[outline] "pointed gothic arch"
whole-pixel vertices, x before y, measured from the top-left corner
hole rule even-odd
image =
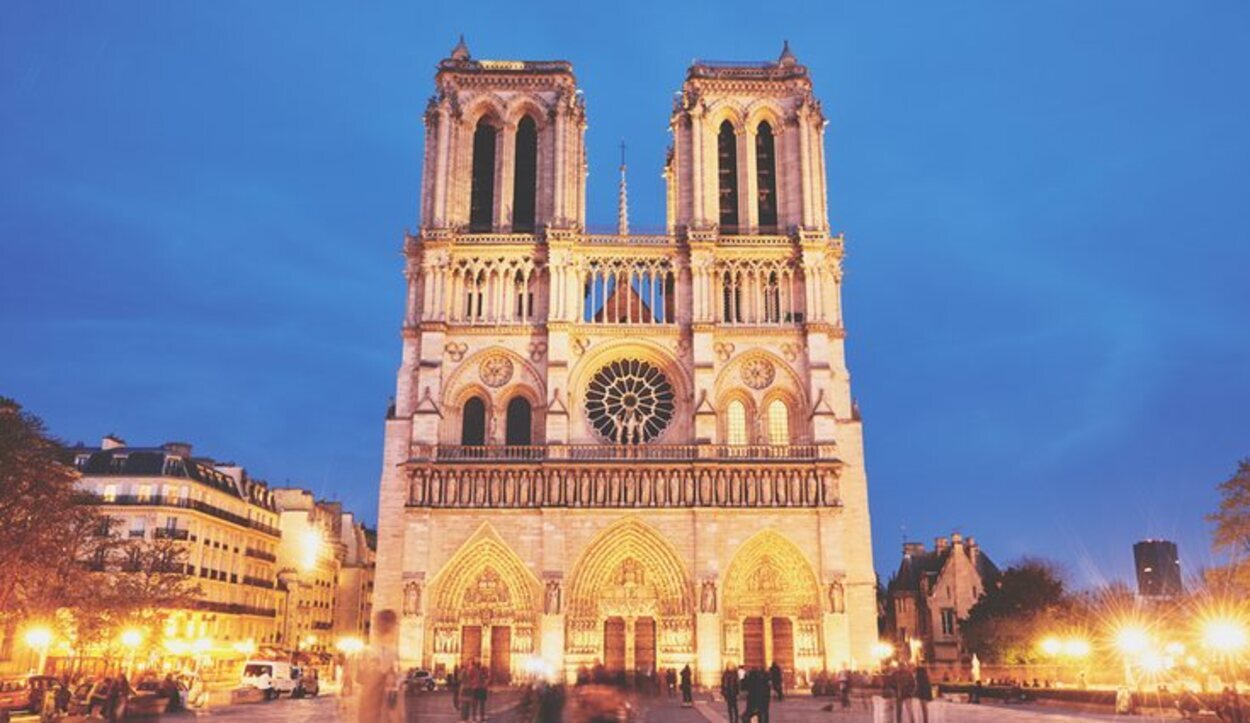
[[[732,559],[724,575],[722,586],[725,617],[730,619],[757,616],[787,616],[804,620],[820,618],[820,592],[818,580],[811,563],[797,545],[784,535],[771,529],[766,529],[757,533],[742,544]]]

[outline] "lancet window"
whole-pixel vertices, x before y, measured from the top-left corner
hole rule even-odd
[[[736,233],[739,222],[736,135],[732,124],[727,120],[721,124],[717,139],[719,195],[719,221],[722,233]]]
[[[735,399],[729,402],[726,413],[726,442],[731,445],[744,445],[748,444],[747,423],[747,412],[745,404],[740,400]]]
[[[519,396],[513,398],[508,404],[506,412],[506,421],[505,444],[510,445],[528,446],[532,444],[532,408],[529,399]]]
[[[718,262],[714,275],[720,290],[721,305],[719,321],[732,324],[783,324],[801,321],[801,313],[795,297],[796,273],[792,263],[781,260],[727,259]]]
[[[461,431],[461,444],[467,446],[480,446],[485,444],[486,438],[486,403],[481,397],[475,396],[465,402],[462,410]]]
[[[586,263],[580,271],[582,283],[582,308],[579,318],[585,323],[642,324],[674,323],[674,305],[675,277],[672,265],[668,259],[611,259],[594,259]]]
[[[767,406],[767,435],[769,444],[775,446],[784,446],[790,444],[789,420],[789,409],[786,403],[779,399],[775,399]]]
[[[513,231],[529,233],[535,230],[536,195],[537,189],[537,148],[538,136],[536,123],[531,117],[525,116],[518,125],[515,137],[515,154],[513,204]]]
[[[757,201],[758,221],[761,231],[775,231],[777,224],[777,204],[775,154],[775,142],[771,127],[767,121],[763,121],[757,127],[755,138],[756,167],[757,171]]]
[[[485,117],[478,121],[473,139],[473,147],[469,226],[472,232],[491,232],[493,223],[496,142],[497,130]]]

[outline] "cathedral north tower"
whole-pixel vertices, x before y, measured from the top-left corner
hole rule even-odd
[[[569,62],[475,60],[462,42],[439,64],[427,112],[420,231],[404,240],[408,292],[395,406],[388,413],[381,485],[375,608],[401,612],[400,653],[406,664],[446,670],[476,657],[492,668],[498,681],[522,675],[527,661],[539,657],[559,676],[596,661],[629,675],[690,664],[707,683],[727,664],[779,665],[800,685],[813,670],[871,666],[877,617],[860,420],[851,402],[840,304],[842,237],[828,234],[822,116],[808,72],[786,48],[776,62],[692,64],[670,120],[673,142],[667,162],[667,233],[588,234],[585,221],[585,107]]]

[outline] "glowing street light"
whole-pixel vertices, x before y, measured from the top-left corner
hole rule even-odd
[[[1124,655],[1139,655],[1145,652],[1150,644],[1150,636],[1144,629],[1136,627],[1125,627],[1120,629],[1115,638],[1116,646]]]
[[[872,653],[875,658],[880,661],[883,661],[893,656],[895,650],[893,645],[884,641],[879,641],[872,646]]]
[[[1054,637],[1048,637],[1041,642],[1039,646],[1043,653],[1049,656],[1058,656],[1062,651],[1064,646],[1062,641]]]
[[[1073,638],[1063,642],[1062,651],[1064,655],[1075,658],[1083,658],[1088,656],[1091,651],[1091,646],[1089,642],[1083,639]]]
[[[364,642],[358,637],[350,636],[341,638],[336,642],[336,649],[347,655],[353,655],[360,652],[364,647]]]
[[[1218,618],[1207,621],[1202,627],[1202,638],[1205,646],[1218,654],[1227,656],[1237,654],[1247,646],[1247,630],[1243,625],[1233,619]]]
[[[121,634],[120,639],[121,643],[126,647],[131,649],[132,653],[136,649],[142,644],[143,638],[143,633],[137,629],[132,628],[126,630]]]
[[[42,675],[46,666],[47,652],[53,638],[51,630],[45,627],[34,627],[27,630],[24,639],[27,645],[38,653],[38,659],[37,674]]]

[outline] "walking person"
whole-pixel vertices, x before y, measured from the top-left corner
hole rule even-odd
[[[475,686],[474,693],[474,704],[476,715],[476,720],[480,723],[485,721],[487,716],[487,704],[491,679],[490,670],[482,665],[478,665],[478,680]]]
[[[840,672],[838,678],[839,694],[842,707],[845,711],[851,707],[851,686],[852,684],[850,671],[844,667]]]
[[[672,667],[665,670],[666,696],[671,697],[675,694],[677,678],[676,672]]]
[[[360,698],[357,710],[357,723],[385,723],[404,720],[403,700],[399,694],[398,655],[395,639],[398,625],[398,617],[394,611],[387,609],[378,613],[374,626],[378,641],[360,654],[358,667],[357,684]]]
[[[915,694],[915,679],[909,669],[905,666],[901,666],[890,675],[890,686],[895,702],[895,723],[902,723],[903,710],[906,709],[908,719],[911,723],[915,723],[915,716],[910,704]]]
[[[731,666],[727,666],[722,674],[721,683],[721,691],[726,703],[728,715],[728,723],[739,723],[739,710],[737,700],[739,692],[739,681],[738,672]]]
[[[692,672],[688,663],[683,668],[680,674],[680,683],[682,695],[682,707],[693,707],[692,686]]]
[[[919,701],[919,705],[921,710],[923,723],[929,723],[928,706],[933,698],[933,693],[930,678],[927,669],[923,666],[918,666],[915,671],[915,686],[916,696]]]
[[[782,670],[778,664],[774,661],[769,669],[769,677],[772,687],[775,692],[777,701],[783,700],[783,686],[784,682]]]
[[[473,659],[463,671],[458,681],[457,694],[457,700],[459,704],[460,720],[465,722],[469,721],[474,712],[475,687],[478,677],[479,665],[477,659]]]

